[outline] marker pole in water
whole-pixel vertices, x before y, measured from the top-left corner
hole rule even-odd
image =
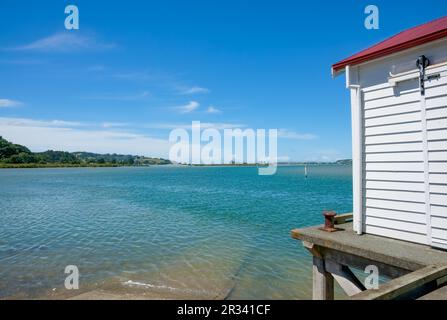
[[[304,173],[306,179],[308,175],[307,166],[306,164],[304,167]]]

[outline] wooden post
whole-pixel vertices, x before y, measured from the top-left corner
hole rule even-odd
[[[334,280],[332,275],[325,270],[324,259],[321,258],[314,255],[313,258],[313,300],[334,300]]]
[[[312,254],[313,258],[313,300],[334,300],[334,278],[325,268],[324,258],[319,247],[307,241],[303,241],[303,246]]]

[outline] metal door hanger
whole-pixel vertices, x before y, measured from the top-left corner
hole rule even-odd
[[[419,70],[420,76],[419,74],[419,79],[420,89],[421,95],[425,96],[425,81],[429,81],[440,78],[440,74],[435,74],[425,77],[426,69],[430,64],[430,60],[424,55],[420,55],[422,56],[419,56],[416,62],[416,65]]]

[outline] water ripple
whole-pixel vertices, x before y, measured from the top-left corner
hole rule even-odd
[[[119,290],[130,287],[145,292],[174,290],[178,296],[198,296],[235,299],[290,299],[309,298],[311,287],[310,256],[289,235],[290,228],[321,223],[321,209],[329,208],[342,212],[351,211],[351,177],[349,169],[341,167],[311,167],[309,179],[304,179],[301,167],[279,168],[277,176],[257,176],[256,168],[199,168],[152,167],[146,168],[50,169],[0,170],[0,297],[43,297],[63,290],[65,265],[76,264],[80,272],[80,285],[82,290],[109,287]]]

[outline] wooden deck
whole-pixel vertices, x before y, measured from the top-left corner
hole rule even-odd
[[[291,230],[291,235],[294,239],[301,240],[306,248],[312,253],[314,265],[313,278],[313,299],[333,299],[333,283],[335,279],[352,299],[394,299],[409,298],[432,299],[447,299],[447,287],[443,287],[447,282],[447,251],[432,248],[428,246],[366,234],[358,235],[352,231],[352,223],[342,223],[347,219],[343,217],[338,220],[343,224],[335,225],[340,231],[332,232],[322,231],[319,226]],[[370,265],[374,265],[378,267],[380,275],[393,279],[388,283],[380,286],[378,290],[365,290],[363,285],[353,274],[349,268],[363,270]]]

